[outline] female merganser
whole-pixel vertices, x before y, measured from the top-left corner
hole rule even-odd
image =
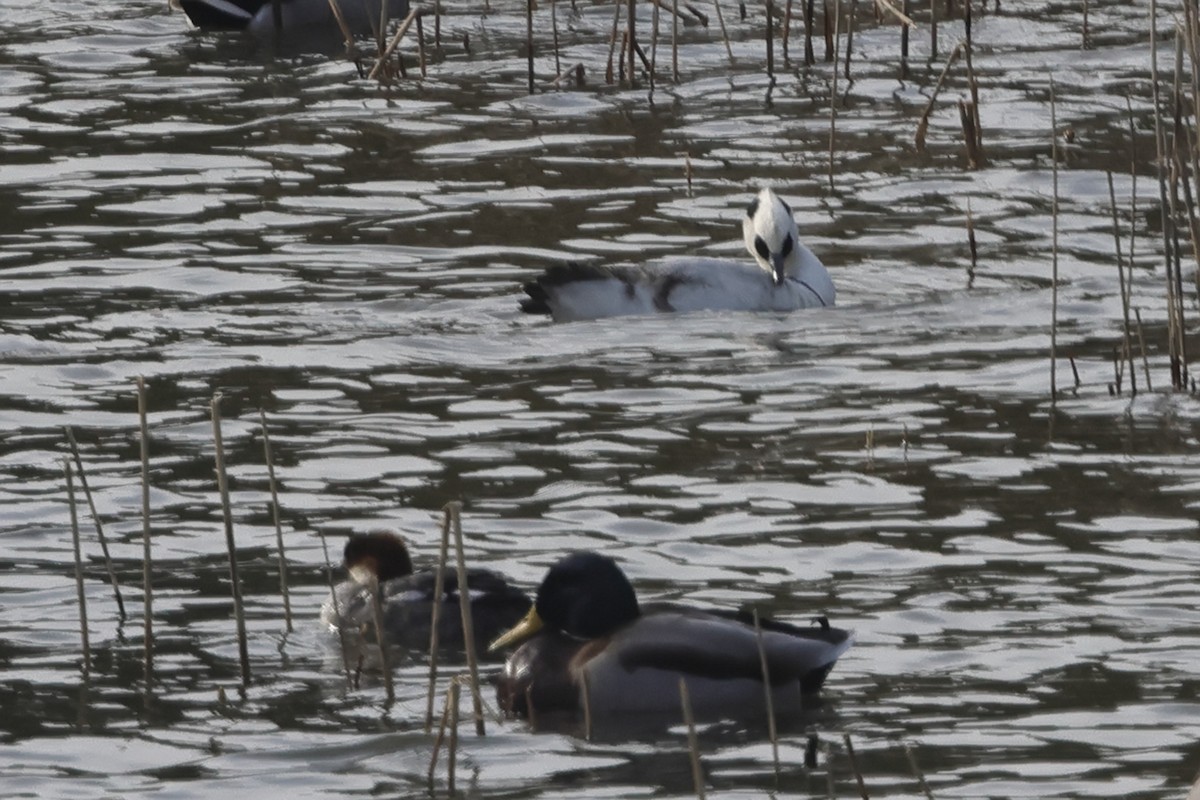
[[[406,545],[395,531],[381,530],[363,534],[351,534],[344,550],[344,563],[352,579],[335,586],[336,606],[332,598],[322,607],[322,620],[333,628],[355,633],[375,630],[372,586],[380,586],[385,642],[405,649],[427,651],[430,643],[431,619],[437,570],[425,570],[415,573]],[[503,576],[491,570],[473,568],[466,570],[477,653],[485,654],[487,643],[521,619],[532,605],[525,593],[509,584]],[[444,573],[443,606],[439,621],[439,645],[447,650],[462,651],[465,646],[459,603],[459,589],[456,569],[448,566]]]

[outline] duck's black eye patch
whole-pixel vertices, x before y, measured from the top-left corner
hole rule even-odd
[[[756,237],[754,244],[755,249],[758,255],[765,260],[770,260],[770,252],[768,247],[762,237]]]
[[[759,200],[756,196],[748,205],[747,212],[747,217],[752,218],[756,215],[759,205]]]
[[[783,243],[781,250],[784,257],[788,256],[791,252],[793,248],[793,239],[790,233],[788,234]]]

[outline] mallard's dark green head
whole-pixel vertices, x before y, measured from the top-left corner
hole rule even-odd
[[[638,618],[640,612],[634,589],[614,560],[593,552],[576,552],[565,556],[552,566],[540,585],[534,606],[523,621],[491,644],[490,650],[519,643],[543,628],[560,632],[577,639],[585,640],[604,637]]]

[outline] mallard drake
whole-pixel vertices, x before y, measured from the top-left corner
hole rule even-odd
[[[784,312],[835,305],[836,291],[827,269],[802,241],[791,208],[770,189],[764,187],[750,203],[743,219],[743,240],[753,262],[703,257],[677,257],[641,266],[607,267],[574,263],[553,266],[523,287],[528,297],[520,302],[523,312],[549,314],[558,322],[626,315],[711,310]]]
[[[332,597],[322,607],[322,620],[336,630],[355,632],[374,629],[372,586],[380,586],[385,638],[391,645],[426,652],[430,645],[431,617],[436,579],[436,569],[415,572],[405,541],[394,530],[381,530],[349,536],[344,549],[344,564],[351,577],[335,587],[336,607]],[[491,570],[471,568],[467,573],[477,653],[483,655],[488,642],[520,620],[532,606],[524,592],[508,584],[503,576]],[[439,622],[439,645],[447,650],[462,651],[465,646],[459,603],[459,584],[456,570],[448,566],[444,574],[443,607]]]
[[[538,589],[534,605],[522,621],[491,644],[493,651],[523,642],[507,659],[497,684],[499,702],[508,712],[525,715],[530,701],[536,714],[580,710],[585,683],[592,716],[667,713],[678,719],[680,707],[678,680],[685,678],[696,715],[746,717],[765,707],[758,636],[747,615],[721,611],[704,611],[667,605],[640,607],[634,589],[615,561],[593,552],[575,552],[552,565]],[[806,628],[773,621],[762,621],[762,640],[776,709],[799,709],[802,695],[818,692],[832,666],[853,643],[853,633],[832,627],[821,617],[819,625]]]

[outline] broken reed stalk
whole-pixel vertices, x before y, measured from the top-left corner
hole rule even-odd
[[[805,66],[812,66],[815,62],[815,56],[812,42],[815,14],[815,0],[805,0],[804,11],[805,33]]]
[[[909,76],[909,69],[908,65],[909,53],[909,45],[910,27],[902,24],[901,29],[900,62],[900,80],[906,80]],[[910,0],[904,0],[903,13],[907,17],[910,13]]]
[[[425,729],[428,734],[432,725],[433,711],[435,699],[438,663],[440,618],[445,591],[445,572],[447,567],[451,519],[449,512],[443,508],[443,519],[438,561],[435,577],[434,600],[432,605],[429,658],[430,665],[429,670],[426,721]]]
[[[1082,384],[1075,360],[1073,356],[1068,356],[1068,360],[1071,367],[1074,381],[1073,392],[1077,395],[1078,390]],[[1118,386],[1117,389],[1119,394],[1120,377],[1120,373],[1118,370],[1117,377]]]
[[[526,713],[527,722],[531,730],[537,730],[537,715],[532,696],[533,688],[532,684],[528,684],[525,689]]]
[[[427,63],[423,33],[422,15],[418,15],[415,20],[418,57],[418,65],[422,78],[427,77]]]
[[[757,608],[753,608],[753,619],[756,636],[762,678],[764,689],[765,706],[767,711],[768,733],[772,749],[773,766],[777,781],[780,769],[777,730],[775,712],[773,701],[772,686],[761,624]]]
[[[593,728],[593,721],[590,696],[590,682],[586,667],[580,670],[581,692],[581,697],[584,715],[584,735],[585,741],[591,741]]]
[[[791,25],[793,13],[794,0],[786,0],[784,11],[783,24],[781,39],[782,58],[785,69],[790,68],[790,56],[789,52]],[[713,0],[717,3],[719,8],[719,0]]]
[[[1088,0],[1083,0],[1082,5],[1082,49],[1088,49],[1090,36],[1089,27],[1089,4]]]
[[[1137,335],[1139,344],[1139,348],[1142,359],[1146,384],[1146,388],[1148,392],[1152,391],[1152,387],[1149,368],[1142,323],[1139,308],[1134,309],[1137,327]]]
[[[694,717],[689,692],[685,678],[681,676],[679,680],[679,691],[683,718],[686,726],[689,751],[694,787],[698,800],[704,800],[705,793],[703,773],[699,755],[697,738]]]
[[[286,630],[290,633],[294,630],[290,602],[287,562],[281,524],[281,515],[278,497],[277,482],[274,467],[272,449],[264,411],[260,408],[260,422],[263,439],[264,457],[268,472],[269,487],[271,499],[273,524],[275,528],[281,593],[284,607]]]
[[[904,26],[910,28],[915,27],[915,23],[907,13],[894,5],[893,0],[875,0],[877,10],[881,9],[887,12],[893,16]],[[905,5],[907,8],[907,1]]]
[[[121,623],[128,619],[115,570],[101,522],[86,475],[73,429],[69,426],[64,426],[64,431],[70,447],[78,475],[88,506],[101,548],[106,569],[115,597]]]
[[[220,412],[221,393],[217,393],[212,397],[211,410],[215,450],[215,463],[217,480],[222,508],[225,536],[229,559],[231,588],[237,632],[237,638],[243,690],[247,689],[251,678],[246,627],[234,537],[231,505],[225,464]]]
[[[79,615],[81,642],[83,654],[82,670],[85,681],[90,677],[91,667],[91,658],[86,598],[84,584],[82,554],[73,478],[70,459],[64,459],[64,464],[74,556],[75,577]]]
[[[974,137],[973,141],[974,157],[978,165],[982,166],[985,160],[982,145],[982,127],[981,123],[978,81],[973,65],[973,46],[968,38],[964,53],[964,58],[967,71],[968,86],[971,98],[970,110],[971,114],[971,124]]]
[[[977,258],[978,252],[974,221],[969,197],[967,199],[966,222],[970,255],[970,264],[968,268],[968,279],[967,288],[972,290],[975,279],[977,266]]]
[[[853,38],[857,12],[857,4],[858,0],[851,0],[849,12],[847,16],[846,33],[846,48],[844,58],[844,73],[845,77],[848,82],[852,80],[850,72],[852,51],[853,51]]]
[[[916,778],[920,789],[928,800],[935,800],[923,773],[919,767],[912,748],[910,744],[904,743],[903,747],[912,772]]]
[[[920,151],[924,150],[930,115],[937,98],[951,68],[960,56],[963,50],[963,44],[959,43],[951,52],[936,83],[924,110],[920,118],[914,139],[916,149]]]
[[[449,741],[447,789],[449,796],[453,797],[455,793],[455,782],[457,755],[459,714],[460,685],[457,680],[453,680],[449,687],[450,699]]]
[[[354,683],[351,671],[346,642],[346,635],[341,622],[342,617],[338,598],[333,578],[333,568],[330,560],[326,537],[323,532],[318,532],[322,544],[328,587],[330,591],[331,601],[341,650],[343,667],[345,672],[348,687],[353,687]]]
[[[528,91],[528,95],[533,95],[535,91],[534,56],[533,25],[534,0],[526,0],[526,35],[527,57]]]
[[[836,58],[834,53],[833,30],[830,21],[829,0],[822,0],[823,14],[823,32],[825,43],[825,47],[824,62],[835,62]],[[833,1],[840,3],[840,0]]]
[[[649,90],[652,98],[654,92],[656,75],[655,76],[656,66],[657,45],[660,29],[660,10],[661,0],[654,0],[652,12],[652,21],[650,62],[649,73]]]
[[[149,450],[147,414],[147,402],[144,378],[140,375],[137,380],[142,486],[143,556],[144,646],[143,673],[144,691],[148,698],[151,693],[151,687],[153,676],[153,635],[152,612],[153,599],[152,590],[152,558],[151,543],[149,473]]]
[[[938,56],[938,15],[937,10],[938,0],[930,0],[930,44],[931,48],[930,61],[936,60]]]
[[[770,86],[775,86],[774,69],[773,46],[774,35],[773,28],[773,15],[774,11],[773,0],[766,0],[765,40],[766,54],[766,69]]]
[[[864,778],[858,765],[856,755],[848,732],[843,732],[843,739],[851,769],[857,781],[862,800],[869,800],[869,796],[865,784]]]
[[[1059,230],[1058,207],[1058,184],[1059,180],[1058,159],[1058,141],[1055,87],[1052,75],[1049,80],[1052,145],[1052,301],[1050,355],[1050,386],[1052,407],[1056,404],[1057,394],[1057,377],[1056,372],[1057,352],[1058,284],[1058,244]]]
[[[721,32],[722,39],[725,45],[730,64],[732,65],[736,63],[732,50],[730,41],[720,4],[720,0],[713,0],[717,19]],[[786,62],[786,24],[785,27],[785,38],[784,49]],[[790,10],[791,0],[788,0],[788,6]]]
[[[838,84],[838,72],[836,68],[837,54],[835,50],[833,59],[835,66],[833,70],[830,105],[829,161],[828,177],[830,193],[835,190],[835,155],[836,133],[836,108]],[[840,14],[841,0],[834,0],[834,31],[835,49],[838,35],[838,28],[840,24]]]
[[[383,606],[381,585],[377,577],[372,576],[370,582],[372,619],[375,630],[375,636],[379,651],[381,668],[385,691],[385,708],[390,708],[395,700],[394,681],[391,668],[386,632],[384,626]]]
[[[345,41],[347,56],[358,63],[359,56],[353,35],[351,32],[340,7],[339,0],[328,0],[330,9],[337,23]]]
[[[444,741],[447,728],[449,723],[450,711],[450,691],[448,690],[444,700],[443,709],[440,723],[434,743],[427,775],[428,784],[432,787],[440,750]]]
[[[833,767],[833,752],[832,747],[826,743],[822,749],[825,755],[825,767],[827,796],[830,800],[834,800],[835,796],[835,785]]]
[[[556,0],[550,0],[550,9],[552,28],[552,44],[555,62],[555,74],[561,76],[562,71],[559,48],[559,37],[557,21]]]
[[[679,0],[672,0],[672,35],[671,39],[672,57],[672,79],[674,83],[679,84],[678,40],[679,16],[678,4]]]
[[[434,42],[435,48],[440,54],[442,45],[441,40],[441,20],[443,13],[441,0],[435,0],[434,5]]]
[[[470,604],[470,595],[463,543],[461,520],[461,501],[452,501],[445,506],[452,519],[457,561],[457,574],[464,639],[470,681],[476,732],[480,736],[485,735],[485,728],[482,698],[480,686],[472,614]]]
[[[637,48],[636,37],[636,0],[628,0],[627,7],[627,35],[628,39],[627,58],[627,69],[629,85],[632,89],[636,84],[636,66],[635,57]]]
[[[378,58],[368,76],[368,80],[375,80],[399,44],[401,40],[413,23],[417,16],[421,14],[422,10],[414,7],[409,13]]]
[[[1112,172],[1108,171],[1107,180],[1110,198],[1110,206],[1113,229],[1114,242],[1117,264],[1123,316],[1123,349],[1122,354],[1129,367],[1131,394],[1136,397],[1137,392],[1136,373],[1134,367],[1132,347],[1130,314],[1131,288],[1126,282],[1121,249],[1121,239],[1116,204],[1114,183]]]
[[[610,85],[614,83],[614,60],[616,56],[616,49],[619,36],[619,32],[620,12],[622,8],[620,0],[614,0],[614,11],[610,34],[610,44],[606,68],[606,83]]]

